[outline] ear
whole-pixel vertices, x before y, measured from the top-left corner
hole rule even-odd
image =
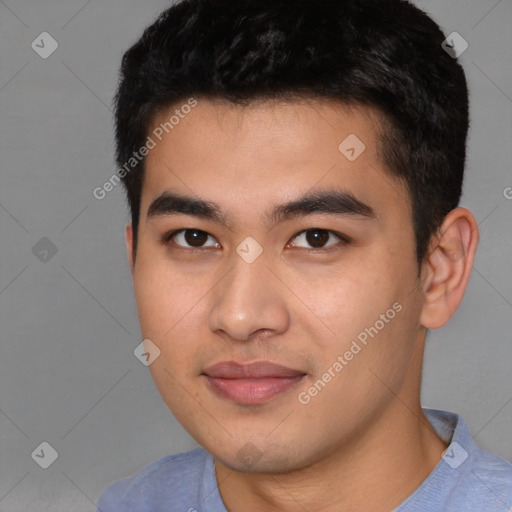
[[[133,253],[133,228],[131,222],[126,225],[125,232],[125,238],[127,254],[128,259],[132,275],[134,270]]]
[[[424,264],[423,290],[424,294],[424,302],[420,318],[420,324],[429,329],[436,329],[446,324],[458,308],[464,295],[470,276],[479,239],[479,232],[477,223],[472,213],[464,208],[456,208],[447,215],[431,244],[427,260]]]

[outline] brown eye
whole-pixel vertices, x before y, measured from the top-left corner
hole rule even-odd
[[[297,234],[294,238],[300,240],[304,242],[314,249],[321,249],[329,247],[336,244],[336,240],[328,245],[327,244],[328,242],[333,236],[342,242],[342,245],[348,243],[348,238],[330,230],[316,228],[305,230]],[[292,244],[295,246],[297,244]]]
[[[306,241],[310,244],[315,248],[322,247],[328,242],[330,235],[327,231],[315,229],[316,230],[310,230],[306,232]]]
[[[177,245],[181,247],[190,248],[196,248],[209,247],[205,244],[211,235],[201,230],[195,229],[183,229],[181,230],[175,231],[164,237],[164,242],[167,243],[171,240]],[[212,246],[216,247],[218,245],[214,241],[213,245],[209,245],[210,247]]]

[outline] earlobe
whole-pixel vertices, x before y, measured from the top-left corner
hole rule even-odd
[[[125,232],[125,238],[127,255],[131,271],[133,273],[134,268],[133,261],[133,230],[131,222],[126,225]]]
[[[458,308],[463,298],[469,279],[479,239],[478,225],[472,213],[464,208],[456,208],[447,215],[432,246],[428,257],[425,280],[423,285],[424,301],[420,321],[423,326],[429,329],[436,329],[446,324]]]

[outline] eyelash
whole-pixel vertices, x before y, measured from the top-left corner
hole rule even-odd
[[[335,231],[321,228],[308,228],[297,233],[291,238],[293,240],[301,235],[310,231],[322,231],[334,235],[340,239],[339,243],[326,247],[328,248],[313,248],[309,249],[310,252],[318,253],[320,252],[325,253],[339,250],[350,243],[351,239],[347,236]],[[162,236],[161,241],[165,246],[171,246],[171,239],[177,234],[188,231],[196,231],[201,233],[205,233],[209,236],[213,236],[202,230],[194,228],[184,228],[182,229],[172,231]],[[172,246],[172,250],[194,251],[201,251],[205,248],[197,247],[186,247],[175,244]],[[298,249],[307,249],[303,247],[299,247]]]

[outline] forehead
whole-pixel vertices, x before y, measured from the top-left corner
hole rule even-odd
[[[368,107],[343,105],[325,100],[293,101],[262,101],[243,106],[229,104],[221,101],[198,98],[195,108],[180,110],[179,103],[159,113],[153,120],[149,132],[156,145],[147,155],[141,209],[144,215],[152,201],[167,190],[227,205],[225,210],[254,211],[267,210],[272,206],[302,196],[308,191],[342,189],[374,208],[377,213],[393,211],[402,216],[409,208],[406,188],[386,171],[379,152],[381,126],[377,113]]]
[[[238,105],[219,99],[198,99],[196,106],[185,113],[186,102],[176,104],[158,113],[150,124],[150,135],[156,137],[160,151],[152,152],[151,156],[164,152],[163,146],[187,145],[182,149],[205,149],[208,144],[214,145],[210,150],[222,150],[237,149],[248,152],[262,149],[262,156],[270,156],[275,160],[278,155],[271,153],[276,151],[289,161],[295,156],[300,161],[307,157],[312,157],[320,150],[330,146],[330,154],[337,157],[341,154],[345,154],[349,161],[354,161],[358,155],[340,152],[339,144],[349,135],[357,136],[365,146],[365,157],[377,157],[374,153],[378,145],[381,122],[378,113],[370,107],[348,105],[324,99],[303,99],[294,101],[266,100],[253,101],[247,105]],[[362,151],[362,145],[355,148]]]

